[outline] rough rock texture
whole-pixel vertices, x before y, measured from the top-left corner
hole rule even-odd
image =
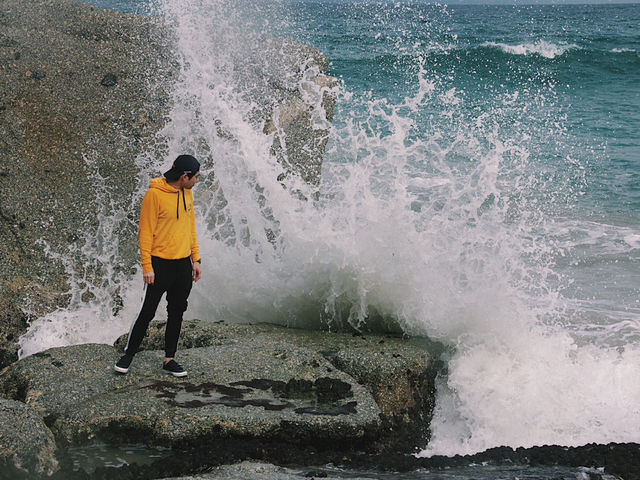
[[[261,108],[265,113],[264,132],[268,134],[275,133],[272,150],[286,170],[285,176],[295,173],[301,176],[305,182],[315,185],[319,184],[323,157],[317,153],[324,152],[329,135],[336,100],[335,89],[339,83],[337,79],[322,74],[328,67],[328,60],[317,50],[278,39],[271,39],[266,46],[268,70],[264,73],[269,79],[270,90],[266,98],[272,99],[271,105],[266,104]],[[304,65],[304,69],[295,70],[292,65]],[[289,72],[288,76],[281,73]]]
[[[354,351],[368,352],[371,359],[367,369],[376,370],[391,352],[409,358],[409,351],[419,348],[412,341],[380,336],[352,336],[265,326],[187,323],[179,358],[189,371],[189,376],[180,380],[161,373],[162,350],[139,351],[128,375],[117,375],[112,369],[120,350],[107,345],[84,345],[52,349],[17,362],[0,372],[0,395],[11,400],[0,401],[0,478],[45,478],[56,466],[48,426],[61,445],[90,445],[102,441],[126,448],[128,443],[145,442],[175,447],[154,458],[153,463],[98,468],[90,473],[72,471],[68,458],[58,448],[59,471],[50,478],[69,480],[189,478],[320,478],[338,471],[337,478],[360,478],[395,478],[391,472],[410,472],[406,478],[424,478],[425,471],[463,478],[497,475],[542,478],[572,478],[640,480],[640,444],[589,445],[577,447],[548,446],[512,449],[504,446],[467,456],[419,458],[390,448],[381,450],[377,440],[385,435],[379,409],[368,392],[372,385],[362,385],[324,359]],[[27,474],[15,467],[17,457],[21,465],[37,465],[40,470]],[[163,331],[155,324],[146,346],[158,341]],[[402,363],[387,372],[393,379],[402,379]],[[16,436],[21,444],[35,447],[31,454],[20,454]],[[213,468],[246,460],[254,460],[230,467]],[[398,381],[394,380],[386,385],[394,387]],[[208,472],[204,476],[183,477]],[[383,356],[371,355],[378,350]]]
[[[53,435],[46,426],[36,410],[18,401],[0,399],[0,478],[9,478],[24,475],[43,476],[51,475],[58,470],[58,463],[55,456],[56,446]]]
[[[142,17],[101,10],[76,1],[0,0],[0,188],[3,192],[0,223],[0,368],[17,359],[17,340],[24,332],[28,321],[69,302],[68,280],[72,272],[99,288],[107,277],[129,272],[137,263],[137,222],[139,198],[134,197],[139,168],[134,160],[143,152],[146,158],[163,158],[167,149],[166,142],[156,135],[167,121],[172,104],[172,89],[180,70],[173,48],[173,31],[158,18]],[[260,91],[248,91],[248,95],[258,94],[262,101],[256,116],[256,129],[274,134],[274,152],[290,172],[296,170],[308,183],[318,183],[320,163],[328,130],[326,119],[322,130],[313,129],[312,118],[329,117],[333,106],[329,79],[321,74],[328,62],[317,50],[275,39],[256,49],[270,60],[259,84],[269,86]],[[116,251],[88,261],[80,251],[100,240],[100,217],[112,215],[121,210]],[[309,88],[301,92],[292,86],[304,77]],[[82,300],[92,299],[87,289]],[[327,112],[319,115],[316,104]]]
[[[21,307],[37,316],[65,301],[67,267],[45,251],[64,252],[82,245],[82,235],[96,228],[100,207],[95,185],[98,178],[114,191],[115,208],[130,203],[137,171],[133,160],[141,149],[153,150],[153,136],[164,123],[167,110],[172,61],[164,40],[154,33],[159,27],[154,19],[103,11],[75,1],[0,0],[0,188],[4,192],[0,214],[0,297],[9,305],[8,312],[4,308],[0,338],[10,341],[1,345],[3,366],[16,357],[15,341],[24,326],[24,316],[16,313]],[[132,255],[136,245],[131,242]]]
[[[23,401],[38,411],[60,442],[66,445],[80,445],[95,441],[117,444],[137,442],[176,448],[202,447],[229,439],[255,439],[313,446],[329,444],[355,448],[372,444],[377,439],[380,424],[378,407],[365,389],[344,373],[334,369],[324,358],[314,352],[267,338],[252,339],[232,344],[191,349],[182,353],[181,360],[189,370],[189,377],[179,379],[169,376],[161,370],[163,354],[157,351],[140,352],[136,357],[129,374],[121,375],[112,371],[119,354],[113,347],[102,345],[83,345],[53,349],[27,358],[8,367],[0,378],[0,391],[7,397]]]
[[[317,352],[325,358],[337,369],[347,373],[370,392],[381,411],[383,426],[380,439],[381,447],[408,452],[425,446],[430,436],[429,428],[435,401],[435,378],[442,366],[438,359],[443,347],[426,339],[408,339],[384,334],[368,335],[323,332],[293,329],[268,324],[248,325],[227,324],[193,320],[184,323],[179,345],[179,350],[214,345],[233,345],[248,338],[259,339],[265,338],[274,339]],[[163,349],[165,323],[155,322],[150,325],[148,334],[140,348],[151,350]],[[126,335],[116,341],[116,347],[121,350],[126,343]]]

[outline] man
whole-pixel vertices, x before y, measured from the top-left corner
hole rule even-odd
[[[200,174],[200,163],[192,155],[179,155],[171,167],[162,177],[152,179],[142,204],[138,234],[146,293],[141,310],[130,331],[124,355],[119,359],[114,368],[119,373],[126,374],[134,357],[146,333],[149,323],[154,317],[162,295],[166,292],[168,316],[165,335],[165,360],[162,368],[166,372],[177,377],[184,377],[188,373],[174,360],[184,313],[193,282],[197,282],[202,277],[201,260],[197,238],[192,189],[198,181]]]

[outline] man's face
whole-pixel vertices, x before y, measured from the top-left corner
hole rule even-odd
[[[182,188],[191,189],[192,189],[199,180],[200,172],[198,172],[190,179],[189,179],[187,174],[184,174],[182,178],[181,176],[182,184]]]

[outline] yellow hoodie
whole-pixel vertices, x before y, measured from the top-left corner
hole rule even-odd
[[[192,191],[188,189],[178,190],[169,185],[164,177],[152,179],[148,190],[144,197],[142,204],[138,234],[141,254],[141,261],[144,273],[153,272],[151,257],[155,256],[165,259],[182,259],[190,256],[193,262],[200,260],[199,246],[197,240],[195,217]]]

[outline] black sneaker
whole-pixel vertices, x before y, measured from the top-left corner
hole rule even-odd
[[[183,368],[182,366],[173,360],[172,360],[167,363],[164,363],[162,368],[166,372],[174,376],[178,377],[182,377],[187,376],[187,372]]]
[[[125,354],[118,361],[115,365],[114,367],[115,371],[120,373],[125,374],[129,371],[129,368],[133,359],[133,355]]]

